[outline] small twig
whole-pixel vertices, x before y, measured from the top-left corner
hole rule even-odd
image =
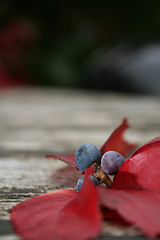
[[[96,178],[104,183],[109,187],[111,187],[112,182],[109,177],[103,170],[99,165],[99,169],[97,170],[98,171],[93,174],[95,178]]]

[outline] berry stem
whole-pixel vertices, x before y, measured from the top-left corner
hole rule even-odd
[[[109,177],[103,170],[100,166],[96,173],[93,174],[96,179],[97,177],[97,179],[102,181],[104,183],[109,187],[111,187],[112,182]]]

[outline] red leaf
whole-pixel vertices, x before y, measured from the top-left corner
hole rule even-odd
[[[100,231],[101,227],[101,216],[100,211],[98,205],[98,195],[94,186],[89,177],[91,173],[90,170],[88,170],[84,179],[84,183],[82,189],[80,193],[72,190],[62,190],[51,193],[38,196],[31,199],[23,202],[14,207],[11,211],[11,221],[13,224],[16,232],[26,240],[41,240],[45,239],[49,240],[53,239],[60,240],[68,239],[84,240],[98,235]]]
[[[144,147],[152,143],[160,142],[160,137],[157,137],[153,139],[148,142],[142,146],[134,152],[132,154],[129,158],[130,158],[142,151],[143,151]]]
[[[78,196],[68,203],[61,212],[57,227],[58,227],[58,232],[61,237],[62,235],[62,239],[71,239],[82,240],[89,239],[93,237],[95,237],[100,233],[101,227],[101,215],[100,210],[98,206],[98,195],[95,187],[91,181],[89,177],[91,173],[90,169],[87,169],[85,172],[84,182],[81,190]]]
[[[119,190],[113,189],[105,189],[101,187],[96,188],[98,189],[100,197],[101,204],[105,205],[106,207],[117,211],[117,212],[122,218],[135,226],[145,233],[148,237],[156,237],[159,233],[160,235],[160,223],[159,219],[160,213],[160,192],[153,191],[149,190],[131,189],[123,189]]]
[[[116,151],[120,153],[124,156],[136,147],[136,144],[132,144],[127,142],[127,141],[123,139],[123,135],[126,129],[130,127],[129,126],[127,120],[128,119],[124,119],[122,123],[111,135],[101,148],[100,151],[102,156],[106,151]]]
[[[57,155],[46,155],[46,158],[51,158],[55,160],[57,160],[57,159],[62,161],[66,163],[70,166],[76,168],[77,168],[75,162],[75,155],[61,155],[55,154]]]
[[[54,236],[56,232],[56,226],[58,217],[61,210],[64,206],[66,204],[77,196],[78,192],[71,190],[60,190],[52,193],[44,194],[33,198],[23,202],[14,207],[11,211],[11,221],[13,224],[16,232],[25,239],[28,240],[38,240],[36,239],[42,240],[46,239],[49,240],[54,239]]]
[[[111,187],[114,188],[140,188],[149,189],[160,190],[160,138],[156,138],[143,146],[134,153],[132,155],[128,160],[126,160],[119,170],[113,182]]]

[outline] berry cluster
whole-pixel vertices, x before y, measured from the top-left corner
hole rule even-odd
[[[105,183],[108,187],[110,187],[112,182],[111,181],[108,175],[115,175],[124,162],[125,160],[123,156],[119,153],[115,151],[108,151],[104,153],[102,157],[100,152],[98,148],[95,146],[91,144],[82,144],[77,150],[75,154],[75,161],[77,168],[83,172],[84,172],[86,168],[91,167],[93,168],[94,172],[94,174],[90,177],[95,186],[100,185],[101,182]],[[77,188],[79,192],[83,184],[83,180],[84,176],[82,175],[79,179],[77,183]]]

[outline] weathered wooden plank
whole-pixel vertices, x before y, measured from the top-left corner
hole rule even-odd
[[[13,232],[9,220],[9,210],[18,203],[31,197],[58,189],[65,188],[75,188],[79,175],[78,171],[65,166],[62,162],[44,159],[45,154],[58,153],[74,153],[78,146],[86,142],[92,143],[100,147],[113,130],[121,123],[123,117],[127,117],[132,127],[125,136],[128,140],[142,144],[160,134],[160,98],[123,95],[118,95],[114,93],[87,92],[78,90],[45,89],[22,89],[12,91],[0,92],[0,193],[0,239],[9,240],[19,239]],[[125,239],[125,236],[133,239],[146,239],[142,234],[132,227],[126,228],[123,226],[115,226],[109,223],[103,228],[102,235],[99,239],[116,239]]]

